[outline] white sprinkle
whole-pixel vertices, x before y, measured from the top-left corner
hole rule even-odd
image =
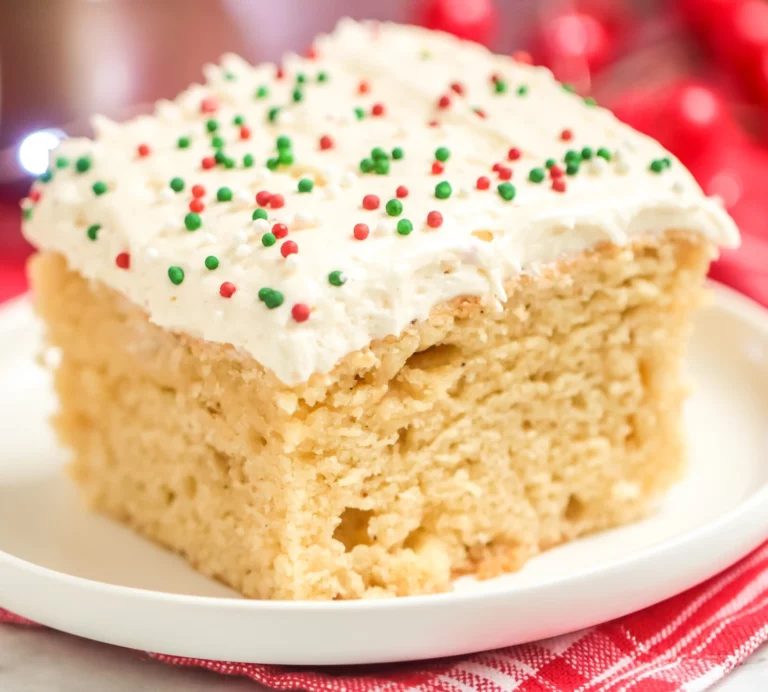
[[[224,312],[221,310],[218,309],[214,311],[214,317],[217,319],[222,319],[224,316]]]
[[[158,196],[161,200],[166,202],[170,201],[174,199],[176,194],[173,190],[168,187],[163,187],[160,191]]]
[[[383,221],[379,221],[376,225],[374,229],[374,235],[379,236],[385,236],[389,234],[392,230],[390,226],[387,222]]]
[[[252,250],[251,246],[244,244],[240,244],[236,249],[236,255],[239,257],[243,257],[247,256],[251,254]]]
[[[289,111],[281,111],[279,117],[279,121],[281,125],[289,126],[295,123],[295,118],[293,113]]]
[[[466,198],[470,195],[470,191],[469,187],[465,185],[461,185],[458,190],[458,196],[461,198]]]
[[[340,182],[341,176],[341,171],[339,167],[335,165],[331,165],[322,169],[321,173],[322,177],[326,182],[331,184]]]
[[[599,156],[595,156],[590,160],[589,167],[591,173],[596,174],[600,174],[604,172],[607,166],[605,159]]]
[[[292,254],[287,256],[284,263],[286,268],[292,271],[296,269],[301,264],[301,260],[299,258],[297,254]]]
[[[341,114],[336,118],[336,122],[340,125],[344,126],[348,125],[352,123],[351,117],[346,114]]]
[[[145,249],[144,254],[145,260],[149,261],[149,262],[153,261],[157,259],[159,255],[159,253],[157,249],[153,247],[149,247]]]
[[[203,240],[205,244],[212,244],[210,245],[216,244],[217,240],[217,239],[214,235],[210,233],[206,233],[203,237]]]
[[[307,212],[297,212],[293,218],[292,225],[297,229],[306,228],[315,225],[317,220],[314,214]]]
[[[166,229],[176,229],[180,226],[184,227],[183,220],[179,218],[176,214],[169,214],[166,218],[165,225]]]
[[[685,188],[684,184],[680,181],[675,181],[672,186],[672,189],[674,192],[679,194],[684,192]]]
[[[260,218],[255,220],[253,226],[259,231],[264,231],[268,230],[270,226],[268,220]]]
[[[62,204],[72,204],[72,205],[81,203],[82,197],[76,185],[70,182],[64,182],[54,187],[54,197],[56,201]]]
[[[240,230],[235,233],[235,241],[239,244],[245,243],[249,237],[249,233],[245,230]]]
[[[342,187],[349,187],[353,185],[357,180],[357,176],[352,172],[348,172],[343,175],[341,183]]]
[[[337,199],[342,191],[341,187],[336,184],[329,184],[325,189],[326,198],[330,200]]]
[[[251,195],[247,191],[243,189],[238,189],[234,196],[237,201],[244,204],[249,204],[251,200]]]

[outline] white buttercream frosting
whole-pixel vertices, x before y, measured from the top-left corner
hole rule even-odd
[[[343,356],[427,316],[435,305],[460,295],[486,295],[493,304],[504,301],[504,279],[608,240],[618,243],[671,228],[697,231],[724,247],[738,244],[737,228],[718,202],[707,198],[685,168],[658,144],[560,86],[546,69],[522,65],[446,35],[404,26],[342,21],[333,34],[317,38],[314,59],[286,55],[279,79],[274,65],[251,66],[231,55],[204,70],[206,82],[156,106],[155,113],[121,124],[95,118],[96,139],[67,139],[52,156],[52,179],[34,184],[23,232],[34,245],[62,253],[74,269],[124,293],[161,326],[242,348],[289,386],[306,380],[315,372],[328,372]],[[194,185],[205,186],[201,228],[190,232],[185,225]],[[361,172],[360,163],[377,146],[388,154],[389,173]],[[269,219],[252,219],[259,190],[284,196],[282,208],[265,207]],[[293,163],[268,170],[266,161],[277,156],[277,137],[290,137]],[[496,188],[502,181],[492,167],[497,162],[511,169],[514,199],[505,201]],[[206,170],[200,162],[213,154],[212,137],[223,139],[222,155],[233,161]],[[400,216],[389,216],[385,208],[400,185],[407,188]],[[261,241],[275,223],[286,224],[289,233],[269,247]],[[565,174],[567,150],[586,153],[574,175]],[[556,191],[546,160],[556,159],[566,190]],[[441,174],[431,172],[440,146],[450,151]],[[444,180],[452,186],[449,199],[437,199],[434,188]],[[363,209],[364,195],[378,195],[378,210]],[[429,212],[440,211],[443,223],[435,229],[426,222]],[[287,240],[297,243],[298,253],[284,257],[280,249]],[[411,221],[413,232],[404,236],[396,230],[401,219]],[[370,231],[364,240],[354,238],[354,226],[363,223]],[[284,302],[277,300],[263,299],[265,287],[280,292]],[[298,191],[300,178],[314,182],[311,192]],[[91,167],[78,173],[76,160],[87,156]],[[226,186],[232,200],[217,201],[217,191]],[[476,189],[481,175],[490,178],[489,190]],[[181,177],[184,190],[174,192],[169,181]],[[93,192],[97,181],[107,185],[103,195]],[[215,270],[205,266],[208,256],[219,260]],[[510,161],[509,148],[519,148],[520,158]],[[209,118],[219,125],[213,135],[207,130]],[[150,149],[144,157],[136,152],[142,143]],[[402,148],[403,158],[392,158],[394,147]],[[320,147],[324,135],[332,140],[329,148]],[[181,137],[190,139],[187,148],[177,146]],[[242,164],[249,153],[255,164]]]

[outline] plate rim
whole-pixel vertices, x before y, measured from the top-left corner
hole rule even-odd
[[[107,595],[207,609],[221,609],[274,614],[361,612],[385,610],[391,613],[452,605],[470,606],[477,602],[492,605],[513,596],[522,598],[554,587],[567,589],[575,584],[590,581],[597,573],[607,578],[650,561],[659,559],[664,555],[674,556],[678,547],[693,542],[706,542],[707,536],[716,535],[724,525],[736,523],[754,514],[758,516],[762,507],[768,524],[768,481],[729,511],[699,526],[646,547],[634,554],[617,559],[605,564],[587,567],[565,576],[545,578],[534,583],[500,588],[487,591],[448,592],[386,599],[334,601],[284,601],[184,594],[114,584],[69,574],[36,564],[0,550],[0,564],[15,570],[30,572],[39,578],[57,583],[63,587],[85,592],[94,590]],[[709,280],[714,298],[710,303],[746,320],[764,334],[768,344],[768,309],[743,294],[722,284]],[[24,311],[32,303],[30,293],[25,293],[0,305],[0,324],[19,310]],[[731,564],[749,553],[766,539],[767,535],[751,543]],[[707,574],[694,583],[700,583],[713,575]]]

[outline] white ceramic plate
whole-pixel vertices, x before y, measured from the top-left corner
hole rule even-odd
[[[715,303],[698,317],[689,362],[697,387],[687,411],[692,462],[688,478],[672,491],[660,512],[646,521],[559,547],[533,559],[522,571],[485,582],[462,579],[453,593],[395,600],[320,603],[246,601],[222,586],[195,573],[186,563],[108,520],[86,513],[61,468],[66,455],[58,448],[45,420],[54,408],[47,372],[32,363],[39,341],[38,328],[26,299],[12,303],[0,311],[0,606],[60,630],[113,644],[177,655],[249,662],[322,665],[369,663],[445,656],[495,648],[572,631],[645,607],[673,595],[717,573],[768,538],[768,313],[744,298],[718,286]]]

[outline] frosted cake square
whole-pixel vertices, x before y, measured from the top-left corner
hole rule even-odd
[[[95,118],[95,138],[65,140],[25,202],[25,236],[40,249],[29,268],[48,339],[63,354],[54,379],[61,404],[55,427],[73,453],[71,472],[89,504],[186,557],[199,571],[221,580],[248,597],[279,599],[346,599],[431,593],[446,590],[458,574],[494,575],[515,569],[547,547],[642,517],[685,470],[681,413],[686,386],[680,373],[691,314],[700,303],[704,276],[717,248],[739,242],[734,223],[669,152],[555,81],[550,73],[441,34],[405,26],[345,21],[331,35],[318,37],[310,56],[288,55],[280,65],[251,66],[233,55],[205,69],[205,80],[147,115],[122,124]]]

